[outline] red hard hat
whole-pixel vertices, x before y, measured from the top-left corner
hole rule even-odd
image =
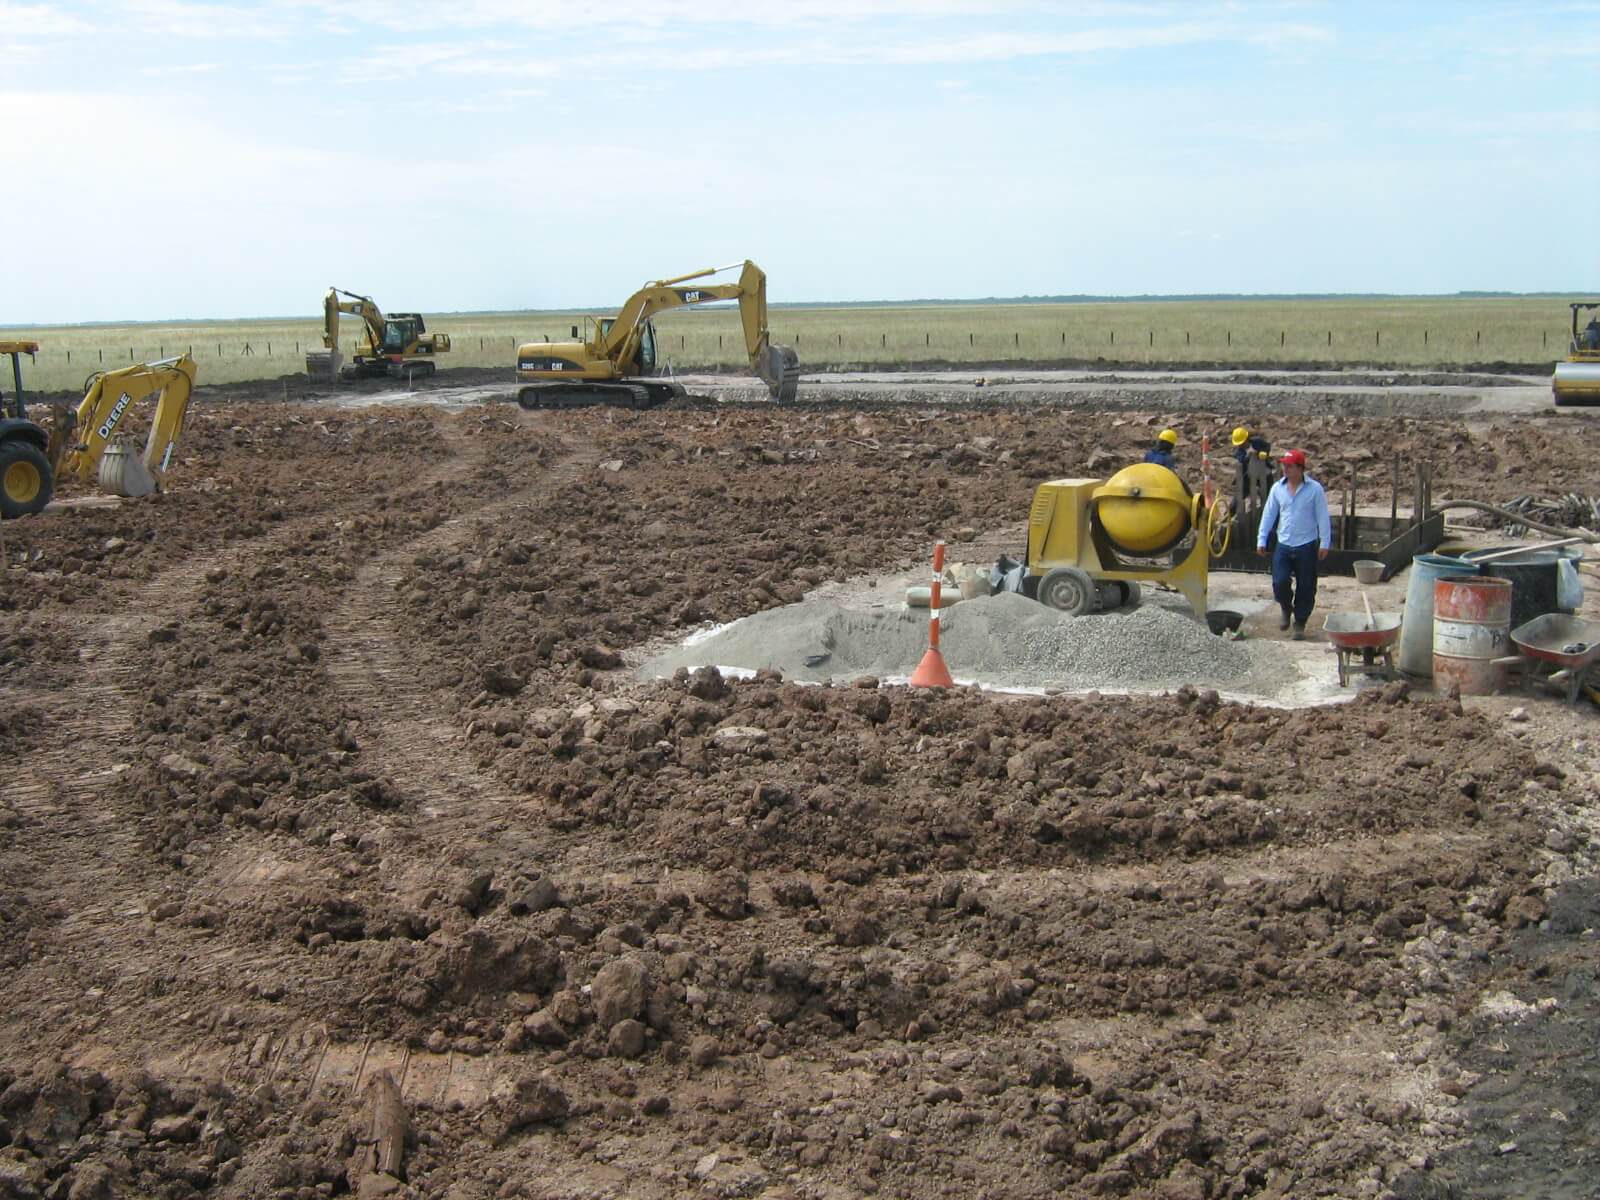
[[[1299,449],[1290,449],[1283,454],[1281,462],[1286,465],[1298,465],[1302,467],[1306,465],[1306,456],[1303,450]]]

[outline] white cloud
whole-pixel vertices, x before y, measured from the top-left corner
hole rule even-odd
[[[43,37],[56,37],[92,33],[95,28],[92,24],[56,5],[46,4],[16,4],[0,2],[0,36],[17,39]],[[0,48],[9,53],[11,47],[0,44]]]

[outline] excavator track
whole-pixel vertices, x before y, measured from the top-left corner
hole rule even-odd
[[[677,383],[651,380],[609,383],[588,382],[558,383],[542,383],[523,386],[518,393],[518,405],[527,410],[560,409],[607,405],[620,408],[647,409],[686,396],[686,391]]]

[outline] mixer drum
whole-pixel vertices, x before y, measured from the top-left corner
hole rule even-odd
[[[1141,463],[1124,468],[1092,493],[1091,499],[1101,528],[1116,549],[1132,555],[1150,555],[1161,554],[1177,545],[1192,528],[1194,498],[1177,475],[1168,468],[1150,463]]]

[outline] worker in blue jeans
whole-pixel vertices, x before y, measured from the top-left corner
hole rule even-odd
[[[1259,526],[1257,554],[1266,556],[1269,536],[1277,534],[1271,569],[1274,596],[1281,608],[1280,630],[1287,630],[1293,621],[1293,640],[1304,640],[1306,624],[1316,601],[1318,563],[1328,555],[1331,544],[1331,523],[1324,489],[1317,481],[1306,476],[1306,457],[1302,449],[1290,449],[1282,457],[1283,476],[1271,487]]]

